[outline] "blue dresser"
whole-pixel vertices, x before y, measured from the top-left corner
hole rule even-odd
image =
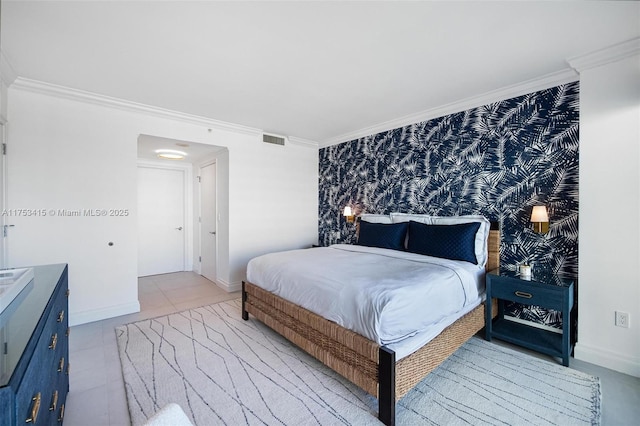
[[[64,416],[64,406],[69,387],[68,302],[68,269],[66,264],[34,266],[34,278],[0,315],[0,426],[32,424],[41,425],[51,425],[62,424]]]

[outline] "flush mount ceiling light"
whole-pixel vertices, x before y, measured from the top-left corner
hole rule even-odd
[[[159,158],[174,160],[178,160],[183,159],[188,154],[182,151],[181,151],[169,149],[157,149],[159,150],[155,150],[155,152]]]

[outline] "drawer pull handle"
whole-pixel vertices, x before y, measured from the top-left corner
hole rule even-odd
[[[66,374],[69,375],[70,373],[70,363],[67,363]]]
[[[58,323],[63,322],[65,313],[63,309],[59,314],[57,320]]]
[[[34,423],[37,421],[37,417],[39,412],[41,401],[41,394],[39,391],[36,396],[32,399],[33,402],[31,410],[31,415],[30,417],[26,419],[26,423]]]
[[[57,371],[60,372],[62,372],[64,369],[65,361],[64,357],[61,357]]]
[[[69,337],[70,333],[70,327],[67,327],[66,334],[65,332],[66,337]]]
[[[51,344],[49,345],[49,349],[55,350],[55,349],[57,345],[58,337],[56,332],[52,337]]]
[[[59,421],[57,422],[62,422],[64,417],[65,407],[64,403],[61,407],[60,411],[60,415],[57,420]]]
[[[69,297],[70,293],[70,289],[67,289],[65,293],[66,297]]]
[[[533,295],[532,294],[520,291],[516,291],[515,294],[516,296],[529,299],[533,297]]]
[[[52,398],[52,402],[50,407],[49,408],[50,411],[55,411],[57,406],[58,400],[58,390],[54,391]]]

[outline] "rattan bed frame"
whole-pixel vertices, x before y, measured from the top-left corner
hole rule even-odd
[[[452,324],[427,344],[410,355],[396,362],[395,352],[337,324],[288,301],[249,282],[243,282],[242,291],[242,319],[247,320],[250,314],[350,381],[378,399],[379,407],[378,417],[385,425],[393,425],[395,421],[395,402],[401,398],[428,374],[484,326],[485,310],[484,302]],[[500,231],[492,228],[488,240],[488,256],[487,271],[499,267]]]

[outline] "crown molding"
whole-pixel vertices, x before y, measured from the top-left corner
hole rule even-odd
[[[640,37],[638,37],[587,54],[574,57],[567,59],[567,63],[578,72],[621,60],[632,56],[640,54]]]
[[[4,51],[0,50],[0,79],[7,87],[13,84],[17,77],[16,73],[9,61],[5,56]]]
[[[77,89],[70,88],[49,83],[18,77],[10,88],[62,98],[127,111],[140,113],[156,117],[185,122],[219,130],[248,134],[253,136],[262,134],[262,130],[250,127],[185,113],[111,97]]]
[[[572,69],[567,68],[544,76],[508,86],[476,96],[467,98],[438,107],[405,116],[328,139],[319,144],[320,148],[338,144],[398,128],[455,113],[499,101],[519,96],[541,90],[576,81],[579,79],[579,75]]]
[[[291,136],[287,137],[287,138],[290,143],[296,145],[318,148],[319,147],[319,143],[315,141],[307,139]]]

